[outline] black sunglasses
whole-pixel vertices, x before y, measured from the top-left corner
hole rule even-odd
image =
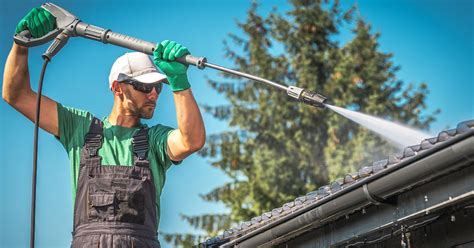
[[[132,85],[135,90],[145,93],[151,93],[154,87],[156,92],[159,95],[162,89],[162,82],[150,83],[143,83],[132,78],[124,74],[120,73],[118,76],[118,82]]]
[[[127,79],[129,80],[119,81],[119,83],[123,83],[132,85],[135,90],[145,93],[151,93],[154,87],[156,92],[159,95],[162,89],[162,84],[161,82],[155,83],[143,83],[136,80],[131,79]]]

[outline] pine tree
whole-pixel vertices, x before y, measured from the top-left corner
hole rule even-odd
[[[225,203],[231,214],[182,217],[195,227],[206,231],[209,236],[214,236],[221,230],[229,228],[231,224],[248,220],[318,188],[378,158],[377,154],[386,154],[394,148],[363,128],[358,126],[328,110],[323,110],[293,101],[285,93],[265,85],[226,74],[222,74],[223,79],[208,81],[212,87],[227,98],[229,104],[220,106],[204,106],[205,110],[218,119],[227,121],[233,130],[210,135],[206,147],[200,152],[202,156],[212,159],[212,166],[220,168],[232,181],[215,189],[202,197],[205,201]],[[331,98],[332,104],[408,124],[426,130],[434,119],[433,115],[420,115],[425,108],[425,97],[428,92],[426,84],[422,83],[415,90],[412,84],[405,86],[404,82],[396,78],[396,72],[400,69],[392,63],[392,54],[379,51],[378,39],[380,34],[372,34],[370,25],[360,18],[353,19],[354,8],[345,11],[341,10],[338,1],[334,2],[307,0],[290,0],[293,9],[284,15],[275,10],[265,18],[257,13],[258,4],[254,2],[248,12],[246,21],[238,24],[246,36],[229,35],[230,44],[224,41],[227,57],[234,62],[234,69],[256,75],[274,81],[318,91]],[[354,38],[342,47],[335,39],[342,25],[356,23],[353,30]],[[274,49],[275,45],[284,47],[280,53]]]

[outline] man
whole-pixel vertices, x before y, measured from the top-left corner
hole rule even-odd
[[[190,53],[186,48],[172,41],[164,41],[156,46],[152,62],[149,56],[141,53],[128,53],[118,58],[113,65],[109,77],[109,86],[114,98],[113,108],[109,116],[99,120],[89,112],[64,106],[45,96],[42,96],[41,113],[39,126],[59,139],[67,151],[71,162],[73,196],[75,200],[74,213],[74,225],[72,247],[159,247],[157,233],[160,216],[160,196],[165,180],[165,172],[172,164],[176,164],[203,146],[205,142],[205,131],[201,115],[191,91],[187,76],[187,66],[173,61],[177,58]],[[18,111],[33,121],[35,114],[36,93],[31,90],[28,67],[28,48],[13,44],[5,66],[2,98]],[[149,128],[139,120],[152,118],[161,89],[164,82],[168,83],[173,92],[176,110],[178,130],[158,124]],[[55,27],[55,18],[42,8],[35,8],[22,19],[16,28],[17,33],[28,29],[33,37],[42,37]],[[166,75],[159,73],[154,65],[159,67]]]

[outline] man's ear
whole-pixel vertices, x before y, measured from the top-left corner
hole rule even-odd
[[[123,94],[122,88],[120,86],[118,81],[113,81],[112,85],[111,90],[112,91],[114,95],[119,95]]]

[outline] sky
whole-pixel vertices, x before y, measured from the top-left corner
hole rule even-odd
[[[394,53],[392,61],[401,68],[396,77],[408,83],[427,83],[430,90],[426,100],[427,110],[423,114],[429,114],[440,108],[441,112],[429,131],[434,134],[447,128],[454,128],[459,122],[474,118],[474,0],[367,0],[357,2],[360,15],[371,24],[373,32],[380,32],[380,51]],[[230,61],[224,57],[223,41],[229,33],[242,34],[235,21],[244,21],[250,2],[245,0],[220,1],[216,0],[134,1],[83,0],[79,1],[58,0],[54,3],[68,10],[87,23],[151,42],[159,42],[165,39],[175,40],[187,47],[194,56],[206,56],[210,63],[231,67]],[[0,247],[27,247],[29,238],[32,166],[33,134],[34,125],[5,102],[0,100]],[[108,116],[114,100],[108,88],[108,77],[110,68],[115,59],[124,53],[126,49],[81,38],[72,38],[48,66],[44,81],[43,94],[65,105],[87,110],[99,117]],[[72,221],[72,203],[69,162],[65,151],[58,141],[48,133],[41,131],[39,138],[36,221],[36,247],[68,247],[71,241]],[[193,215],[228,212],[223,205],[204,202],[199,196],[228,181],[224,174],[211,166],[208,160],[193,154],[181,164],[169,170],[162,198],[160,231],[169,233],[194,231],[182,218],[181,214]],[[3,68],[13,41],[13,33],[19,20],[34,7],[39,6],[42,2],[22,0],[10,1],[0,0],[0,68]],[[206,77],[217,79],[217,73],[211,69],[199,70],[191,66],[188,72],[194,95],[199,104],[215,105],[224,103],[225,99],[214,91],[206,82]],[[159,99],[154,118],[145,122],[149,125],[159,123],[176,127],[176,115],[171,91],[166,86]],[[41,54],[46,50],[47,44],[29,49],[29,66],[32,88],[36,90],[42,63]],[[262,1],[259,12],[263,14],[268,13],[275,5],[282,14],[292,8],[285,0]],[[228,124],[216,120],[207,114],[203,114],[206,131],[210,134],[229,129]],[[348,27],[336,39],[343,45],[352,38]],[[356,2],[351,0],[343,3],[344,8]],[[164,247],[170,246],[163,242]]]

